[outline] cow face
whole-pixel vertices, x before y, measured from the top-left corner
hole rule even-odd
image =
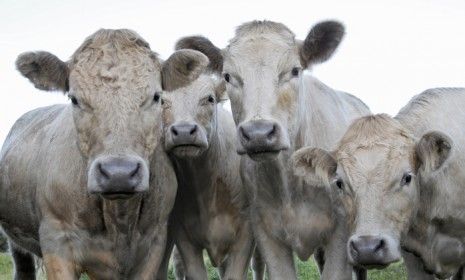
[[[439,133],[427,134],[418,142],[395,120],[385,115],[377,115],[359,119],[352,124],[342,139],[336,151],[330,153],[319,149],[305,148],[296,152],[293,157],[294,170],[296,175],[301,177],[309,183],[324,186],[340,201],[348,217],[351,236],[347,245],[349,259],[353,265],[368,268],[386,266],[401,259],[401,238],[406,235],[420,203],[419,174],[436,170],[441,166],[447,157],[448,138]],[[442,152],[438,150],[438,145],[445,145]]]
[[[70,106],[77,134],[77,148],[88,163],[87,185],[89,193],[98,193],[109,199],[127,198],[137,193],[147,191],[149,187],[149,166],[150,158],[162,135],[161,106],[162,76],[168,75],[170,79],[178,80],[181,84],[195,74],[199,67],[191,61],[196,61],[196,57],[192,56],[188,63],[190,69],[181,73],[172,70],[172,62],[181,58],[185,61],[185,54],[175,54],[163,64],[150,49],[148,44],[134,32],[127,30],[99,30],[88,38],[74,54],[69,62],[63,62],[53,55],[45,52],[27,53],[20,55],[17,60],[17,68],[21,73],[32,81],[37,88],[48,90],[60,90],[66,92],[71,99]]]
[[[199,156],[208,148],[212,138],[216,133],[217,125],[217,113],[218,103],[223,99],[224,87],[224,83],[207,74],[203,74],[196,80],[186,86],[164,94],[163,116],[165,141],[165,150],[180,158],[193,157]]]
[[[235,37],[231,40],[229,45],[222,53],[209,41],[202,37],[189,37],[181,40],[177,45],[187,48],[197,49],[205,53],[211,59],[213,68],[222,72],[226,85],[234,118],[238,128],[239,143],[238,148],[238,154],[247,154],[253,159],[259,160],[275,158],[282,150],[290,148],[290,135],[295,132],[298,124],[297,113],[299,86],[299,81],[302,74],[302,70],[317,62],[323,62],[329,58],[337,47],[343,36],[344,29],[340,23],[334,22],[323,22],[316,25],[310,32],[304,42],[295,41],[294,35],[288,28],[279,23],[264,21],[255,21],[242,25],[237,29]]]

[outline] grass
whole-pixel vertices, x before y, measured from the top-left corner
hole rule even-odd
[[[402,264],[398,263],[390,266],[384,270],[376,270],[370,271],[368,279],[375,280],[389,280],[393,279],[400,280],[407,279],[405,269]],[[319,279],[318,269],[313,261],[304,262],[298,261],[296,263],[299,277],[297,278],[304,280],[308,280]],[[0,280],[11,280],[13,273],[12,261],[9,254],[0,254]],[[207,259],[207,263],[209,279],[214,280],[219,280],[218,273],[217,275],[216,269],[211,266]],[[169,275],[169,279],[174,280],[173,272],[170,266]],[[249,279],[251,279],[251,273],[249,273]],[[45,279],[42,275],[39,279]],[[82,277],[83,280],[88,278]]]

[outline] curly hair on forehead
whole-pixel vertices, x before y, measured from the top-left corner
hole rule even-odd
[[[137,49],[143,50],[151,52],[154,57],[158,55],[151,51],[149,43],[142,38],[139,34],[134,31],[127,29],[100,29],[88,37],[73,54],[70,61],[73,63],[75,63],[80,54],[84,52],[89,49],[97,49],[101,48],[105,46],[109,46],[117,50],[122,50],[133,47]]]
[[[406,129],[402,126],[402,124],[393,118],[386,114],[378,114],[376,115],[372,115],[360,118],[356,120],[352,123],[339,143],[338,150],[355,149],[359,147],[369,147],[374,145],[391,146],[394,139],[402,139],[406,142],[413,143],[414,139],[413,135]]]

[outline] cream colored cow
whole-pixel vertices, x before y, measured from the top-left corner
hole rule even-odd
[[[351,264],[368,268],[375,267],[384,267],[401,259],[401,247],[421,258],[422,264],[411,255],[407,255],[406,261],[409,269],[409,279],[433,279],[434,277],[422,271],[424,269],[442,279],[453,276],[465,262],[465,205],[462,201],[465,197],[465,173],[463,168],[465,164],[465,132],[463,128],[465,121],[465,89],[431,89],[415,97],[393,118],[383,114],[365,117],[354,122],[345,134],[336,149],[330,152],[322,149],[308,147],[297,151],[293,157],[294,172],[308,182],[317,184],[331,191],[343,210],[350,219],[351,237],[346,245]]]
[[[306,260],[319,248],[324,248],[326,263],[322,272],[323,279],[351,279],[352,266],[348,264],[345,247],[347,236],[344,217],[335,211],[328,191],[317,186],[307,184],[293,174],[288,162],[293,151],[307,145],[329,149],[337,142],[353,119],[368,114],[369,110],[362,102],[353,96],[330,88],[312,76],[303,74],[303,70],[330,58],[342,39],[344,32],[343,26],[339,22],[329,21],[319,23],[311,29],[304,41],[297,40],[292,32],[284,24],[268,21],[252,21],[239,26],[226,49],[220,50],[204,37],[188,37],[180,40],[177,46],[198,50],[207,55],[218,73],[222,73],[226,83],[226,90],[230,98],[233,115],[237,128],[238,139],[237,152],[243,156],[241,160],[241,175],[249,194],[253,231],[269,272],[270,279],[296,279],[293,257],[294,252],[301,260]]]

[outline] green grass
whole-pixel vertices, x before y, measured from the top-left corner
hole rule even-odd
[[[406,274],[404,266],[399,263],[390,266],[384,270],[376,270],[370,271],[368,279],[375,280],[389,280],[393,279],[400,280],[406,279]],[[308,280],[319,279],[318,269],[313,261],[304,262],[296,261],[299,279]],[[7,254],[0,254],[0,280],[12,280],[12,264],[11,257]],[[219,280],[218,273],[217,275],[216,269],[211,266],[207,259],[207,263],[209,279],[214,280]],[[174,280],[173,272],[170,266],[169,275],[169,279]],[[40,279],[45,279],[41,274]],[[249,273],[249,279],[251,279],[251,273]],[[82,280],[86,279],[85,277],[81,277]]]

